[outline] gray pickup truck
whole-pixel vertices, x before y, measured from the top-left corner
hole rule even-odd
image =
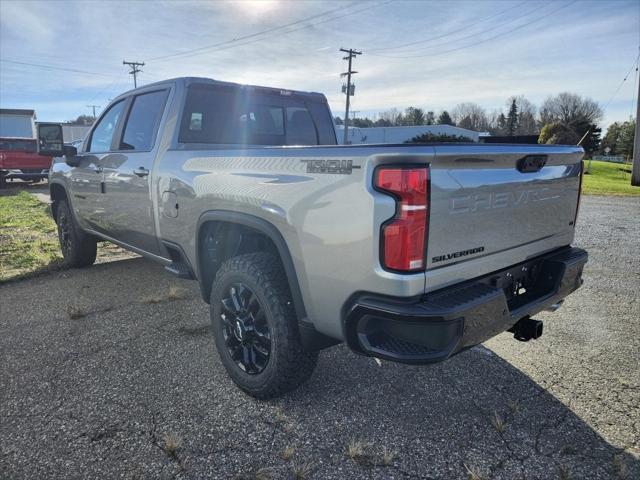
[[[255,398],[270,398],[297,387],[312,374],[319,350],[344,341],[357,353],[399,362],[422,364],[440,361],[507,330],[523,341],[541,336],[543,324],[531,317],[539,312],[556,309],[565,297],[580,286],[587,253],[571,246],[580,198],[583,150],[575,146],[448,144],[338,146],[331,115],[324,95],[234,84],[199,78],[177,78],[138,88],[116,98],[98,119],[80,149],[64,145],[59,124],[39,124],[39,153],[56,157],[49,176],[53,211],[66,266],[83,268],[95,262],[97,241],[110,241],[165,265],[168,272],[198,281],[203,299],[209,303],[214,339],[222,362],[237,385]]]

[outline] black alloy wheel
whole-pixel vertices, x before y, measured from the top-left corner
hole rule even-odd
[[[221,301],[222,306],[220,315],[223,323],[223,334],[225,345],[233,361],[247,374],[254,375],[261,373],[266,367],[269,362],[271,351],[271,334],[264,309],[256,295],[249,287],[242,283],[233,283],[227,289]]]
[[[65,257],[69,257],[71,252],[73,251],[73,237],[71,229],[72,228],[68,214],[67,210],[62,208],[58,215],[58,220],[57,218],[59,241],[64,258]]]

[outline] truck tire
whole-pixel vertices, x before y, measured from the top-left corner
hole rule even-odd
[[[317,361],[317,352],[306,351],[302,346],[295,312],[286,276],[278,259],[268,253],[254,253],[234,257],[225,262],[218,271],[212,286],[210,301],[210,312],[216,346],[220,359],[234,382],[249,395],[261,399],[277,397],[298,387],[311,376]]]
[[[56,212],[56,219],[59,241],[64,260],[62,265],[67,268],[78,268],[90,266],[95,262],[97,251],[97,242],[95,238],[83,232],[75,222],[68,203],[66,200],[59,200]]]

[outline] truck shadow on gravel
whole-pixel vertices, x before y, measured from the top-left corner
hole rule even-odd
[[[0,469],[11,478],[274,478],[356,479],[360,478],[473,479],[638,479],[640,467],[635,457],[611,445],[564,404],[522,372],[484,347],[477,347],[443,363],[425,367],[404,366],[361,357],[340,346],[322,352],[312,379],[289,396],[268,402],[258,402],[239,391],[228,378],[214,350],[206,306],[199,297],[196,283],[177,280],[163,273],[161,268],[140,258],[97,265],[90,269],[54,273],[0,287],[2,301],[0,387],[2,391],[0,406]],[[168,301],[146,304],[140,299],[176,286],[190,293]],[[69,320],[63,307],[70,302],[82,303],[95,312],[85,320]]]

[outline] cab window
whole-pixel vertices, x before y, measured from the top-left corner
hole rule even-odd
[[[113,105],[101,119],[94,129],[91,137],[90,144],[87,151],[93,153],[110,151],[113,138],[115,131],[124,109],[125,101],[122,100]]]
[[[137,95],[134,99],[130,112],[127,119],[119,149],[122,150],[130,150],[149,151],[153,146],[155,137],[164,109],[167,94],[167,90],[163,90]]]

